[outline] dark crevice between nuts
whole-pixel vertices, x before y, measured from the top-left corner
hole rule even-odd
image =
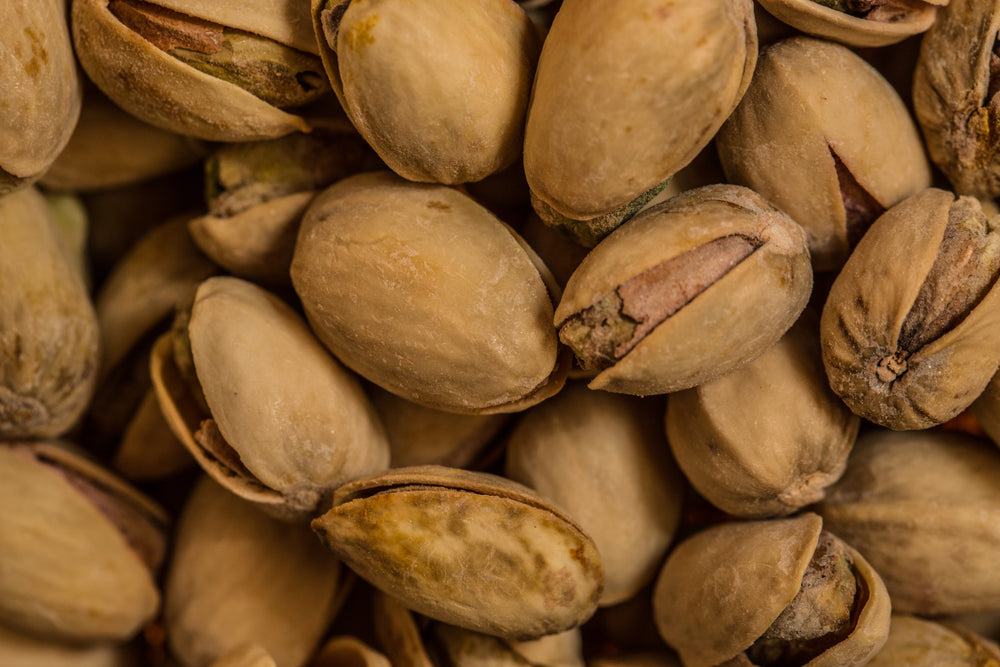
[[[849,248],[853,249],[873,222],[885,212],[885,208],[868,192],[860,184],[831,147],[830,152],[834,160],[841,196],[846,216],[846,235]]]
[[[855,17],[879,22],[892,23],[905,20],[915,12],[928,8],[928,3],[923,0],[812,0],[819,4]]]
[[[559,339],[572,349],[583,367],[589,370],[604,370],[628,354],[643,338],[664,321],[676,313],[763,245],[760,240],[736,234],[716,239],[680,254],[638,274],[602,297],[594,304],[566,319],[559,326]]]
[[[989,61],[987,93],[984,101],[988,102],[992,100],[998,91],[1000,93],[1000,42],[999,35],[995,35],[994,40],[993,47],[990,53]]]

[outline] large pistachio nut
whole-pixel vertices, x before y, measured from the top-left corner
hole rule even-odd
[[[1000,647],[995,643],[959,626],[931,621],[904,614],[893,614],[888,641],[867,665],[871,667],[990,667],[1000,664]]]
[[[686,477],[702,496],[724,511],[739,516],[759,518],[790,514],[821,499],[827,487],[841,477],[861,422],[830,390],[822,364],[817,317],[803,317],[772,347],[755,360],[722,378],[670,395],[665,425],[670,446]]]
[[[313,0],[312,7],[316,35],[331,83],[351,121],[391,169],[409,180],[453,184],[480,180],[514,162],[521,150],[524,120],[538,51],[538,35],[523,9],[508,0],[470,0],[457,4],[449,0],[426,0],[400,3],[393,0]]]
[[[157,505],[107,471],[88,460],[52,443],[0,443],[0,506],[0,553],[4,553],[0,574],[0,622],[18,630],[61,641],[89,642],[132,638],[158,611],[160,600],[154,577],[166,549],[166,515]]]
[[[3,113],[0,122],[0,195],[22,188],[36,179],[50,166],[69,141],[80,114],[82,95],[82,86],[78,76],[66,17],[65,0],[9,0],[5,3],[0,35],[3,52],[0,56],[0,90],[4,91]]]
[[[750,190],[737,186],[716,184],[686,192],[633,218],[591,251],[571,277],[554,316],[560,339],[572,348],[584,368],[600,371],[588,386],[595,389],[642,395],[668,393],[695,386],[731,371],[757,357],[780,338],[804,309],[813,285],[805,234],[801,227]]]
[[[605,585],[600,604],[604,606],[619,603],[631,597],[654,578],[681,519],[682,480],[664,441],[661,424],[662,402],[589,390],[584,384],[571,383],[558,395],[526,412],[508,438],[505,476],[530,487],[566,511],[592,537],[599,550],[605,571]]]
[[[654,596],[655,617],[662,637],[678,652],[685,667],[711,667],[715,665],[804,665],[810,667],[835,667],[865,664],[885,643],[890,627],[890,598],[878,574],[856,550],[823,528],[823,521],[815,514],[808,513],[794,518],[718,524],[683,541],[669,556],[658,579]]]
[[[917,128],[899,95],[877,71],[845,46],[810,38],[793,37],[763,50],[753,79],[742,102],[720,131],[716,143],[728,180],[752,188],[802,225],[807,230],[812,261],[817,270],[838,270],[870,224],[889,207],[931,185],[930,171]]]
[[[1000,581],[996,576],[996,555],[1000,550],[1000,491],[995,480],[1000,479],[1000,452],[990,443],[962,434],[937,431],[898,433],[880,430],[861,435],[855,446],[843,478],[829,489],[820,509],[828,527],[863,552],[884,579],[897,611],[926,615],[1000,610]]]
[[[547,398],[560,390],[570,363],[561,353],[551,321],[555,288],[541,262],[514,232],[467,196],[445,186],[410,183],[387,171],[349,177],[327,189],[313,202],[302,223],[291,268],[293,284],[316,335],[342,362],[369,380],[406,399],[441,410],[470,413],[517,411]]]
[[[995,136],[1000,126],[998,122],[1000,71],[997,67],[997,35],[1000,28],[1000,3],[996,0],[951,0],[948,6],[940,11],[938,19],[924,37],[914,74],[913,95],[915,112],[927,143],[927,149],[933,161],[947,176],[957,193],[986,198],[1000,196],[1000,157]]]
[[[906,38],[926,31],[934,22],[937,15],[937,6],[948,4],[948,0],[760,0],[762,6],[775,17],[806,33],[857,47],[878,47],[896,43]]]
[[[52,641],[12,631],[0,625],[0,664],[21,667],[139,667],[138,652],[131,647],[109,642],[105,643],[78,645]]]
[[[243,141],[276,137],[309,127],[305,119],[282,110],[310,101],[329,89],[308,23],[307,8],[291,0],[217,0],[209,3],[202,0],[73,0],[72,11],[73,38],[80,63],[97,86],[117,104],[137,118],[164,129],[213,141]]]
[[[99,359],[99,333],[96,315],[81,274],[64,241],[44,198],[32,187],[0,197],[0,439],[55,437],[67,431],[81,416],[93,394]]]
[[[171,651],[184,667],[200,667],[249,642],[265,649],[281,667],[302,667],[317,648],[324,633],[342,601],[344,591],[343,568],[304,526],[276,521],[204,477],[195,486],[180,517],[165,592],[165,627]]]
[[[670,176],[689,163],[709,141],[739,101],[750,80],[757,54],[756,29],[750,0],[704,0],[697,2],[649,0],[619,0],[615,2],[564,1],[543,46],[525,132],[524,165],[536,212],[547,222],[567,228],[579,242],[591,247],[652,198]]]
[[[336,491],[332,510],[311,523],[321,540],[363,578],[421,614],[457,626],[507,638],[530,639],[565,631],[582,623],[594,613],[603,585],[603,567],[595,544],[571,519],[524,486],[496,476],[436,466],[420,466],[398,469],[350,483]]]
[[[947,421],[969,406],[986,386],[1000,364],[1000,288],[995,287],[1000,270],[1000,217],[987,219],[977,200],[930,188],[894,206],[873,224],[834,282],[822,312],[821,335],[824,362],[831,387],[857,415],[896,430],[924,428]]]

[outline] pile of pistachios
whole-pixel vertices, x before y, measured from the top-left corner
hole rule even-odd
[[[1000,667],[1000,27],[999,0],[316,0],[2,0],[0,35],[0,666],[36,667]]]

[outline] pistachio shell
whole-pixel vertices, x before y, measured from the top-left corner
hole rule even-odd
[[[49,641],[29,635],[17,633],[0,626],[0,664],[22,667],[135,667],[140,664],[134,651],[119,645],[108,643],[81,646]]]
[[[384,592],[373,588],[373,612],[375,633],[386,655],[394,667],[435,667],[426,651],[421,633],[414,618],[414,614],[397,600]]]
[[[823,38],[858,47],[877,47],[896,43],[906,38],[926,31],[934,22],[937,15],[935,5],[945,5],[949,0],[928,0],[908,4],[889,20],[879,20],[853,15],[823,4],[823,0],[760,0],[762,6],[774,16],[804,32]]]
[[[313,659],[309,662],[309,667],[340,667],[344,665],[350,665],[354,667],[391,667],[392,663],[381,653],[373,649],[357,638],[348,636],[338,636],[327,641]]]
[[[155,0],[158,5],[186,14],[263,36],[302,51],[315,54],[319,52],[308,13],[301,9],[302,3],[295,0]]]
[[[604,582],[601,561],[594,543],[566,516],[523,486],[496,476],[433,466],[398,469],[351,483],[336,490],[333,509],[311,523],[322,541],[362,577],[418,612],[453,625],[508,638],[529,639],[566,630],[583,622],[594,612]]]
[[[868,663],[869,667],[937,667],[947,665],[951,667],[989,667],[1000,664],[1000,650],[995,643],[959,627],[901,614],[893,614],[888,640],[880,652]]]
[[[154,391],[151,387],[144,396],[132,419],[127,426],[115,455],[113,465],[115,469],[129,479],[141,481],[161,479],[192,467],[195,461],[174,435],[164,418]]]
[[[227,651],[216,660],[211,663],[211,667],[278,667],[273,658],[260,644],[244,644]]]

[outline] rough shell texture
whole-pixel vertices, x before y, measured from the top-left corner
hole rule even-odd
[[[806,33],[857,47],[878,47],[896,43],[906,38],[926,31],[933,23],[937,15],[935,5],[946,4],[949,0],[931,0],[914,4],[904,17],[891,21],[882,21],[853,16],[847,13],[823,5],[817,0],[760,0],[761,5],[769,12],[779,19]]]

